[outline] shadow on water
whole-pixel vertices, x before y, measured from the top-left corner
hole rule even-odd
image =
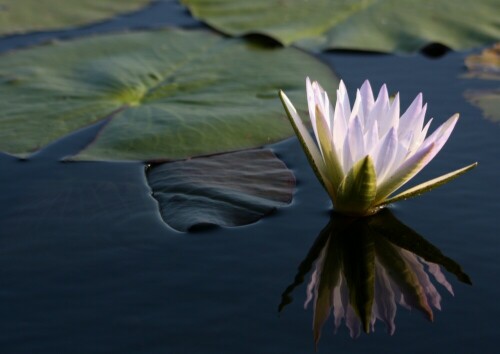
[[[463,271],[458,263],[442,254],[440,250],[410,228],[399,221],[387,208],[375,215],[363,218],[355,218],[334,214],[326,227],[322,230],[300,266],[293,282],[283,293],[279,308],[280,312],[293,300],[291,294],[303,281],[308,272],[313,269],[307,288],[306,307],[312,300],[314,309],[313,328],[315,344],[318,343],[323,325],[333,312],[335,331],[344,319],[352,337],[358,337],[361,330],[367,333],[373,331],[376,320],[384,322],[390,335],[394,333],[397,304],[410,309],[414,308],[422,312],[428,320],[433,321],[433,308],[440,310],[441,297],[431,278],[445,288],[453,295],[452,287],[439,267],[444,268],[457,277],[463,283],[472,284],[468,275]]]

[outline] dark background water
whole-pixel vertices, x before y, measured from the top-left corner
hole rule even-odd
[[[95,126],[61,140],[27,161],[0,154],[0,353],[309,353],[314,351],[312,336],[312,309],[304,310],[305,285],[294,292],[294,300],[279,317],[277,310],[281,295],[321,229],[329,222],[329,200],[312,173],[295,137],[271,147],[295,173],[298,181],[293,204],[252,225],[230,229],[219,228],[191,234],[178,233],[163,224],[145,179],[143,165],[139,163],[61,163],[59,159],[77,150],[96,133]],[[352,340],[343,326],[335,336],[331,320],[324,328],[318,351],[341,353],[452,353],[497,353],[500,286],[498,282],[500,249],[498,220],[499,174],[499,126],[482,118],[480,111],[464,101],[463,92],[468,88],[494,87],[492,82],[462,79],[464,53],[449,53],[435,60],[419,55],[403,57],[353,53],[329,53],[321,56],[345,81],[352,95],[367,77],[377,90],[384,81],[391,91],[401,91],[403,108],[422,90],[429,105],[428,117],[435,117],[434,128],[455,112],[460,112],[462,117],[446,147],[415,181],[428,179],[478,160],[480,164],[477,169],[445,186],[419,198],[401,203],[392,208],[396,216],[461,264],[474,283],[473,288],[457,282],[453,276],[448,277],[455,290],[454,298],[441,287],[443,312],[436,312],[434,324],[427,322],[420,313],[399,309],[396,319],[396,333],[390,337],[379,322],[374,333]],[[173,1],[159,1],[143,11],[84,28],[65,31],[12,36],[0,39],[0,50],[4,51],[37,43],[52,38],[66,38],[117,30],[167,26],[202,27]]]

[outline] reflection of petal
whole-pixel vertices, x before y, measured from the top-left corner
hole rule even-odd
[[[350,333],[351,338],[356,338],[360,335],[361,329],[361,322],[355,312],[352,306],[350,304],[347,306],[346,317],[346,324],[349,329]]]
[[[345,309],[344,304],[347,304],[348,298],[347,286],[345,286],[345,281],[341,275],[338,286],[334,288],[333,297],[334,308],[333,313],[334,313],[335,333],[340,326],[341,322],[345,315]]]
[[[434,276],[435,280],[446,288],[450,294],[454,295],[453,289],[450,283],[448,282],[443,274],[439,265],[431,262],[427,262],[428,268],[429,273],[430,273]]]
[[[460,280],[470,284],[470,280],[457,263],[443,255],[438,249],[412,230],[397,220],[389,211],[385,210],[371,217],[359,218],[334,216],[328,225],[323,230],[300,267],[293,284],[289,286],[283,294],[280,310],[291,301],[291,291],[303,281],[306,274],[313,268],[307,290],[306,306],[312,301],[314,309],[313,328],[315,343],[319,340],[321,329],[332,313],[335,334],[343,321],[353,338],[359,336],[362,329],[366,332],[373,331],[377,320],[385,323],[388,333],[392,335],[395,331],[395,318],[398,304],[409,309],[416,309],[424,313],[428,319],[433,320],[432,308],[441,309],[441,297],[432,278],[453,294],[453,289],[440,268],[442,264]]]
[[[410,265],[420,284],[426,296],[428,303],[433,304],[431,305],[440,310],[441,310],[441,297],[437,290],[430,280],[429,276],[427,274],[424,270],[422,263],[420,263],[415,255],[405,250],[401,250],[401,254],[406,260]],[[429,306],[429,308],[432,314],[432,311]]]
[[[393,291],[389,277],[386,270],[381,265],[377,259],[375,263],[376,268],[375,289],[375,297],[373,323],[378,319],[382,320],[386,325],[391,336],[395,330],[395,323],[394,321],[396,313],[396,304],[394,291]]]

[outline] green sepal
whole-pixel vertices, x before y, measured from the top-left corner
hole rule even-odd
[[[330,196],[334,195],[334,189],[331,183],[327,178],[325,165],[321,153],[312,138],[293,105],[284,92],[280,90],[279,95],[286,112],[289,120],[305,153],[309,163],[311,166],[316,176],[322,185],[326,190]]]
[[[393,197],[387,199],[376,205],[378,207],[399,201],[415,197],[432,190],[435,188],[445,184],[465,173],[471,170],[477,166],[477,161],[475,163],[454,171],[433,179],[420,184],[405,191]]]
[[[325,162],[326,168],[325,172],[332,185],[334,186],[333,193],[331,197],[334,203],[336,202],[336,189],[340,184],[344,177],[344,173],[336,152],[331,134],[325,118],[318,106],[316,106],[316,129],[323,157]]]
[[[368,154],[367,156],[355,163],[354,165],[348,173],[343,179],[339,186],[337,193],[337,198],[335,207],[337,211],[348,214],[357,215],[363,215],[370,214],[372,203],[376,196],[377,191],[376,178],[376,171],[371,157]]]

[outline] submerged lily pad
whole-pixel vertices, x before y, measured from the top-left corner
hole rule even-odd
[[[161,216],[168,225],[180,231],[187,231],[197,226],[204,225],[237,226],[252,223],[280,207],[291,203],[295,180],[291,171],[269,150],[247,150],[244,151],[161,164],[153,167],[147,173],[147,180],[159,205]]]
[[[465,65],[469,71],[465,77],[472,78],[489,79],[493,79],[500,80],[500,42],[497,42],[494,46],[485,49],[479,54],[473,54],[468,56],[465,61]]]
[[[498,0],[471,1],[437,0],[358,0],[308,0],[220,0],[216,1],[198,0],[182,0],[194,16],[225,33],[236,36],[252,33],[258,33],[270,36],[286,45],[293,44],[317,50],[332,49],[348,49],[387,52],[414,52],[433,42],[440,43],[456,50],[468,48],[496,41],[500,36],[500,28],[498,24]]]
[[[284,89],[298,101],[301,109],[305,110],[306,101],[303,89],[305,76],[321,77],[324,84],[333,91],[338,82],[328,67],[302,51],[291,48],[270,48],[236,39],[229,39],[203,31],[166,30],[162,31],[107,35],[51,44],[10,53],[0,58],[0,150],[13,154],[26,155],[65,135],[95,122],[110,117],[109,121],[93,142],[74,158],[82,160],[171,160],[256,147],[283,139],[294,133],[280,105],[277,94],[279,89]]]
[[[0,3],[0,34],[23,33],[32,31],[51,30],[62,29],[60,28],[78,26],[103,20],[116,15],[133,11],[138,9],[150,2],[150,0],[37,0],[2,0]]]
[[[479,54],[473,54],[468,56],[465,60],[465,64],[469,72],[463,76],[467,78],[474,78],[488,80],[500,80],[500,42],[498,42],[490,48],[486,48]],[[500,89],[469,89],[464,94],[465,98],[472,104],[481,109],[484,117],[495,122],[500,122]]]
[[[466,91],[464,95],[467,100],[474,105],[478,107],[482,110],[484,116],[489,119],[495,122],[500,122],[500,89],[495,90],[470,90]]]

